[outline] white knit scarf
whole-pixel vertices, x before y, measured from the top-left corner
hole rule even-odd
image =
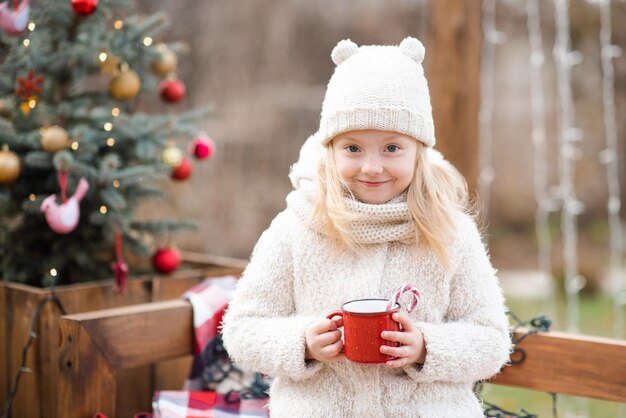
[[[372,244],[393,241],[410,241],[415,239],[415,229],[409,213],[406,197],[406,193],[402,193],[384,204],[369,204],[358,201],[349,196],[343,198],[347,209],[358,216],[351,226],[357,244]],[[293,191],[287,196],[287,205],[303,222],[308,223],[316,232],[326,233],[326,224],[321,222],[311,222],[311,218],[317,197],[317,188],[313,181],[300,181],[300,188]]]

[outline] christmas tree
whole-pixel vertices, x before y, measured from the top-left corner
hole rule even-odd
[[[38,285],[48,285],[106,278],[115,275],[120,288],[129,274],[122,249],[131,251],[145,260],[152,254],[153,236],[192,226],[191,222],[172,219],[141,221],[135,219],[136,208],[146,199],[164,196],[160,186],[168,177],[181,181],[190,175],[191,164],[177,144],[191,139],[190,150],[199,159],[210,157],[213,147],[211,140],[199,134],[194,123],[211,111],[206,107],[178,114],[156,115],[138,111],[140,99],[175,103],[185,96],[185,85],[176,78],[177,58],[184,45],[176,43],[164,44],[161,39],[169,22],[163,14],[143,16],[133,14],[133,2],[126,0],[62,0],[39,0],[31,5],[29,0],[6,0],[0,4],[0,209],[0,271],[3,279]],[[159,256],[166,257],[156,265],[165,271],[175,268],[178,261],[160,251]]]

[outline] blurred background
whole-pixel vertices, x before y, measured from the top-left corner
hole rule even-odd
[[[291,188],[287,175],[304,140],[317,129],[325,86],[334,68],[329,53],[339,39],[350,38],[358,44],[397,44],[408,34],[420,38],[426,46],[426,72],[430,82],[446,83],[429,71],[428,60],[441,52],[429,47],[429,35],[433,32],[429,1],[361,1],[357,3],[329,1],[288,1],[170,2],[153,0],[139,2],[145,12],[165,11],[173,20],[167,38],[189,43],[190,54],[180,57],[179,75],[188,86],[188,96],[179,108],[191,108],[211,101],[216,111],[202,126],[217,143],[217,152],[210,164],[198,165],[191,179],[171,188],[175,198],[145,206],[143,216],[172,212],[199,220],[200,231],[176,236],[176,243],[186,249],[247,259],[259,235],[285,206],[284,198]],[[493,105],[490,126],[493,176],[487,214],[483,221],[494,265],[500,269],[538,269],[535,230],[534,162],[529,77],[530,51],[527,27],[526,1],[497,1],[494,19],[501,40],[494,46]],[[583,131],[573,172],[575,194],[586,208],[578,219],[580,270],[591,290],[599,286],[606,271],[609,256],[607,211],[608,187],[606,168],[598,154],[605,149],[599,31],[600,25],[598,2],[575,0],[570,2],[571,49],[582,53],[582,62],[571,69],[571,85],[574,104],[574,125]],[[552,50],[555,44],[555,8],[553,2],[538,2],[545,60],[542,70],[547,146],[547,186],[559,184],[558,111],[557,75]],[[615,79],[614,86],[620,161],[624,158],[623,142],[626,120],[623,116],[626,103],[626,57],[614,58]],[[626,3],[613,2],[613,44],[625,45]],[[551,215],[554,267],[556,276],[562,275],[558,212]],[[623,165],[620,165],[620,188],[626,187]],[[146,108],[166,105],[141,103]],[[446,117],[435,112],[435,119]]]
[[[482,93],[481,118],[475,124],[452,120],[436,105],[434,113],[439,133],[449,125],[478,126],[481,145],[478,167],[464,171],[470,184],[482,191],[482,223],[493,263],[499,271],[510,308],[524,319],[548,311],[557,329],[576,328],[589,334],[623,335],[623,295],[617,298],[610,282],[610,270],[623,288],[622,253],[610,260],[622,228],[609,227],[607,161],[617,158],[618,195],[626,191],[624,136],[626,132],[626,57],[613,47],[612,70],[617,144],[607,158],[607,131],[602,85],[607,82],[607,72],[602,70],[600,31],[607,28],[600,18],[601,1],[569,0],[569,27],[565,28],[573,63],[568,72],[572,108],[567,113],[558,82],[564,78],[554,54],[558,47],[558,2],[538,1],[537,16],[543,61],[539,67],[545,133],[543,177],[548,211],[543,227],[548,228],[549,247],[542,246],[549,272],[540,265],[537,223],[537,157],[533,133],[530,72],[532,51],[528,26],[528,2],[515,0],[483,1],[478,31],[492,30],[481,51],[470,51],[454,64],[460,67],[447,72],[428,63],[439,55],[451,52],[435,48],[437,26],[446,15],[433,16],[433,2],[367,0],[356,2],[320,1],[233,0],[222,2],[143,0],[139,6],[147,12],[164,11],[173,19],[167,38],[189,43],[190,54],[179,57],[179,75],[189,87],[182,109],[212,102],[216,112],[201,125],[217,144],[217,152],[209,164],[198,165],[190,180],[170,188],[174,198],[144,206],[143,217],[173,212],[199,221],[199,231],[177,235],[176,244],[182,249],[247,259],[259,235],[285,206],[285,197],[291,188],[287,176],[305,139],[317,130],[325,86],[334,68],[329,54],[340,39],[349,38],[359,44],[397,44],[406,36],[417,36],[426,46],[425,69],[432,89],[462,88],[462,80],[444,79],[452,73],[462,74],[481,62],[483,86],[473,86]],[[569,152],[571,193],[580,203],[573,230],[567,232],[561,204],[564,152],[558,141],[565,118],[569,118],[578,138]],[[623,48],[626,42],[626,1],[612,1],[610,5],[611,43]],[[495,394],[508,405],[524,405],[524,397],[547,413],[551,409],[548,395],[528,395],[508,392]],[[458,164],[465,135],[460,131],[451,143],[437,142],[444,155]],[[617,407],[605,402],[592,403],[591,416],[616,416]],[[564,256],[573,256],[575,290],[563,291],[567,277]],[[569,304],[580,290],[581,306],[574,315]],[[456,38],[470,36],[460,23]],[[450,13],[447,24],[454,26],[458,16]],[[142,103],[145,108],[164,107],[158,103]],[[477,14],[482,2],[473,2]],[[562,243],[574,244],[567,251]]]

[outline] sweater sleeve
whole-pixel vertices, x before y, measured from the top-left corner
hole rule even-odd
[[[407,366],[404,369],[409,376],[420,382],[445,381],[460,382],[467,381],[472,382],[488,378],[497,373],[508,360],[511,348],[511,342],[503,295],[474,221],[466,219],[461,227],[465,242],[460,244],[461,250],[458,267],[452,279],[450,290],[450,303],[443,323],[438,324],[422,322],[415,323],[423,333],[427,352],[423,367]]]
[[[243,369],[263,373],[270,376],[283,376],[295,380],[303,380],[315,374],[323,365],[318,362],[305,362],[305,331],[308,325],[317,318],[295,315],[293,292],[293,265],[288,243],[289,225],[284,213],[278,215],[256,244],[250,262],[239,281],[233,298],[224,317],[222,333],[225,347],[234,362]]]

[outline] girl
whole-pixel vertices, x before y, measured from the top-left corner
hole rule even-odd
[[[416,38],[405,38],[399,46],[358,46],[347,39],[338,43],[331,54],[337,68],[329,82],[323,104],[319,131],[306,142],[290,176],[295,189],[287,198],[287,209],[278,215],[259,240],[224,320],[223,335],[225,346],[235,362],[245,368],[275,377],[270,390],[270,413],[272,417],[483,417],[481,406],[472,390],[473,382],[491,377],[507,362],[511,345],[502,293],[475,224],[467,213],[467,188],[460,174],[433,149],[435,140],[429,92],[422,66],[424,47]],[[382,346],[380,351],[396,358],[380,365],[349,362],[342,353],[341,319],[328,320],[325,316],[348,301],[361,298],[388,298],[404,283],[414,284],[422,293],[420,304],[410,314],[398,313],[392,318],[401,325],[401,332],[382,332],[383,339],[402,344],[398,347]]]

